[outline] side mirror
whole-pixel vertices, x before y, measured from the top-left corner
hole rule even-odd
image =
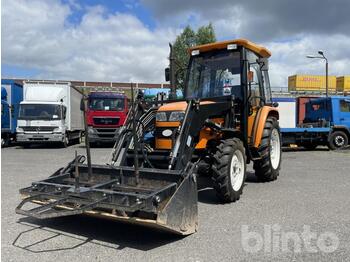
[[[273,102],[272,105],[274,107],[278,107],[279,105],[279,103],[277,102]]]
[[[81,98],[80,105],[80,110],[84,112],[85,112],[85,103],[84,98]]]
[[[165,68],[165,80],[166,82],[170,81],[170,68],[168,67],[169,68]]]
[[[269,69],[269,63],[267,58],[261,58],[257,59],[257,62],[260,66],[260,70],[263,71],[268,71]]]

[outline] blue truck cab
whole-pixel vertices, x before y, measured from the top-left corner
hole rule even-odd
[[[1,82],[1,147],[7,146],[16,139],[16,134],[17,120],[19,109],[19,105],[23,98],[23,88],[22,84],[14,80],[8,79],[2,79]]]
[[[305,105],[305,117],[302,124],[297,124],[292,128],[281,128],[282,138],[284,144],[296,144],[304,147],[308,149],[313,149],[320,145],[327,145],[331,150],[343,148],[349,145],[350,135],[350,97],[342,96],[333,96],[329,97],[325,97],[312,99],[307,103]],[[296,111],[301,111],[297,109]]]

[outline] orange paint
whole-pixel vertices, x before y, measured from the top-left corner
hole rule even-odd
[[[156,121],[156,127],[176,127],[180,126],[180,122],[176,121],[177,122],[168,122]]]
[[[276,108],[268,106],[263,106],[265,107],[260,108],[255,119],[253,131],[252,135],[253,145],[254,147],[258,148],[260,145],[264,128],[265,127],[265,123],[268,117],[269,116],[273,116],[277,118],[278,120],[279,116],[278,111]]]
[[[172,141],[173,140],[169,139],[156,138],[155,140],[156,144],[156,148],[162,150],[171,150],[172,148]]]
[[[203,52],[208,52],[214,50],[226,49],[228,44],[236,44],[244,47],[254,52],[260,56],[265,58],[266,57],[267,58],[271,56],[271,52],[266,48],[262,46],[256,44],[245,39],[238,39],[234,40],[231,40],[212,43],[193,47],[189,49],[190,54],[193,50],[199,50],[201,54]]]

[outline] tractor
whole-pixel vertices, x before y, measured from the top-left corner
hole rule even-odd
[[[64,168],[58,170],[47,179],[35,182],[29,187],[19,190],[24,198],[16,209],[17,213],[42,219],[52,217],[86,214],[106,217],[128,222],[146,225],[184,235],[196,232],[198,227],[197,182],[198,175],[210,177],[219,200],[223,203],[235,202],[240,198],[245,183],[247,171],[246,167],[252,160],[256,178],[265,182],[277,179],[281,164],[281,136],[278,122],[279,116],[277,108],[278,104],[272,102],[268,71],[268,59],[271,54],[267,49],[244,39],[237,39],[192,47],[189,51],[190,57],[183,100],[163,100],[145,104],[142,93],[136,94],[124,126],[119,131],[119,135],[106,165],[85,164],[85,156],[77,156]],[[29,202],[40,205],[31,209],[23,209],[24,205]]]

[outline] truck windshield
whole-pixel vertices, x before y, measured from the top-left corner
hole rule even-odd
[[[228,95],[234,95],[237,97],[241,97],[241,78],[240,53],[236,51],[223,50],[202,54],[197,56],[193,56],[190,62],[190,66],[188,76],[188,82],[185,94],[185,98],[204,98]]]
[[[108,111],[123,111],[124,109],[124,98],[90,98],[89,107],[91,110]]]
[[[64,110],[63,113],[61,109],[64,106],[52,104],[21,104],[20,106],[18,119],[25,120],[60,120],[64,114]]]

